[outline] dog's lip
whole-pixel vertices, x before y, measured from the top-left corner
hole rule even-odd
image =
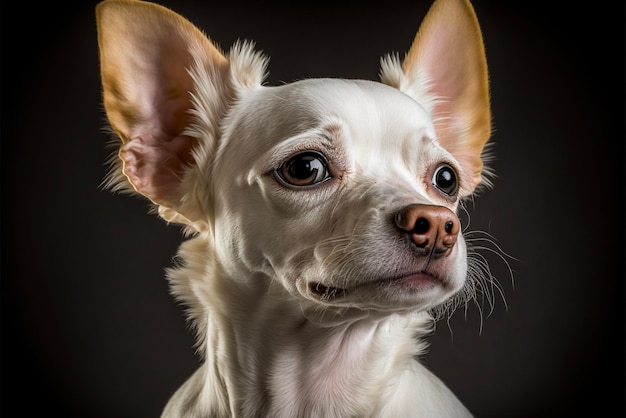
[[[347,289],[340,288],[331,286],[327,286],[319,282],[314,282],[309,284],[309,288],[311,292],[317,296],[320,300],[325,301],[331,301],[343,297],[348,293]]]
[[[396,277],[379,281],[380,285],[396,285],[394,284],[402,285],[410,287],[420,287],[426,285],[431,285],[436,282],[440,281],[440,277],[434,273],[429,271],[423,270],[419,270],[421,271],[414,272]]]
[[[443,282],[441,278],[436,274],[430,271],[422,270],[414,272],[399,275],[389,278],[378,279],[366,282],[349,289],[326,285],[319,282],[313,282],[309,284],[310,291],[322,300],[328,302],[342,298],[361,288],[376,286],[380,287],[395,286],[401,286],[410,289],[419,290],[425,287],[430,287],[439,282]]]

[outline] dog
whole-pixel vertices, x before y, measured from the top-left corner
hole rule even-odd
[[[196,333],[201,366],[171,397],[164,407],[162,417],[465,417],[473,414],[420,360],[439,314],[474,299],[484,275],[474,263],[458,214],[465,202],[493,182],[487,161],[492,125],[487,63],[481,31],[473,6],[467,0],[434,0],[404,58],[392,53],[381,59],[380,81],[323,78],[305,79],[278,86],[264,85],[269,60],[248,41],[237,41],[227,54],[188,19],[162,6],[144,1],[106,0],[95,6],[104,111],[116,146],[103,187],[146,197],[154,211],[167,222],[181,225],[185,236],[174,266],[166,271],[173,295],[186,306],[189,321]]]

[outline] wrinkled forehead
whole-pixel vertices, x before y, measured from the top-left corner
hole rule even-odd
[[[239,135],[246,135],[250,132],[256,131],[256,140],[264,139],[278,141],[287,136],[299,134],[308,129],[315,129],[331,121],[342,123],[352,130],[355,137],[386,137],[390,134],[406,131],[434,137],[434,130],[426,112],[417,102],[398,90],[380,83],[362,80],[322,79],[310,79],[276,87],[266,87],[258,90],[241,100],[231,120],[233,129]]]
[[[355,158],[361,153],[367,156],[389,154],[385,151],[395,147],[402,154],[407,146],[414,146],[426,139],[431,143],[435,138],[434,127],[425,110],[414,100],[397,89],[373,81],[334,79],[311,79],[275,87],[264,87],[242,97],[227,119],[221,148],[218,154],[236,154],[238,161],[244,164],[248,160],[252,164],[264,153],[276,147],[287,147],[291,141],[302,141],[302,137],[313,136],[326,131],[343,143],[338,145],[348,147]]]

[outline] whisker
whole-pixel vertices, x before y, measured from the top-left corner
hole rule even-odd
[[[466,282],[462,289],[452,298],[431,310],[431,315],[437,320],[446,317],[449,329],[451,318],[456,310],[462,306],[466,320],[470,303],[477,309],[479,317],[479,333],[483,333],[484,319],[490,317],[495,310],[498,297],[502,300],[505,310],[509,309],[503,286],[493,270],[495,266],[492,260],[487,257],[492,256],[499,262],[503,264],[511,281],[512,288],[514,289],[514,272],[510,260],[518,261],[516,259],[504,251],[491,234],[482,230],[466,231],[469,227],[469,220],[464,229],[464,234],[467,247],[468,264]],[[467,215],[468,221],[470,217],[465,206],[461,204],[460,209]]]

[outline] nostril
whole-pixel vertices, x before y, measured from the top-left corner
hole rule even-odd
[[[429,222],[426,218],[422,217],[421,217],[416,220],[415,225],[412,232],[419,234],[423,234],[427,232],[428,231],[430,227],[430,223]]]
[[[445,232],[450,233],[452,232],[454,225],[455,224],[451,221],[447,221],[444,226]]]

